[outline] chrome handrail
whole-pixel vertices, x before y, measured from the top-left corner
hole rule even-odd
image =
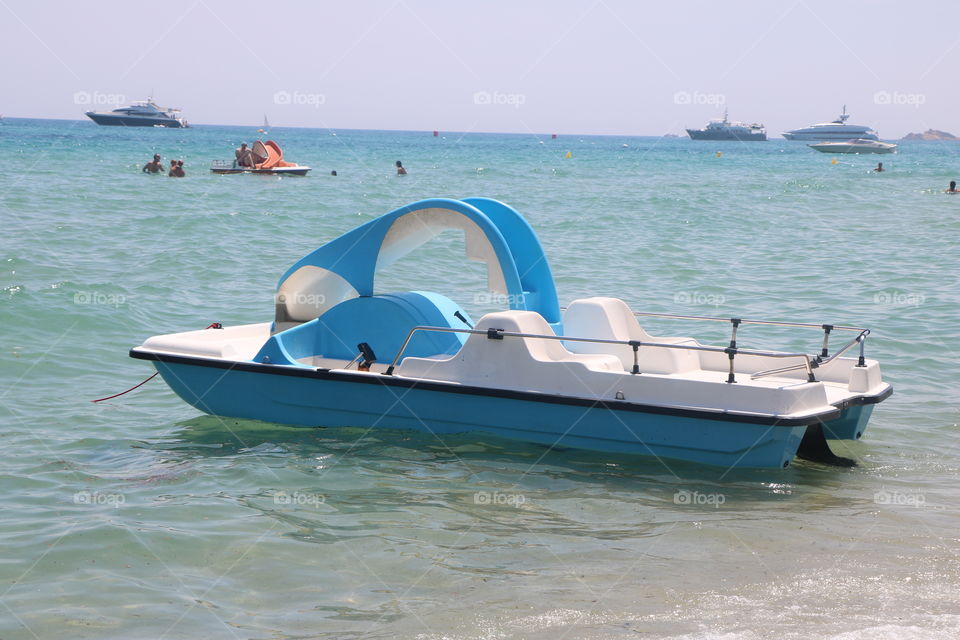
[[[839,357],[853,346],[858,343],[860,344],[860,352],[857,366],[862,367],[866,366],[864,351],[864,344],[866,337],[870,333],[870,329],[864,329],[861,333],[851,340],[838,350],[831,356],[825,359],[816,358],[816,367],[820,367],[828,364]],[[756,379],[762,377],[779,373],[783,373],[800,369],[802,365],[797,365],[778,369],[767,370],[751,374],[751,379]]]
[[[805,368],[810,382],[816,381],[813,371],[814,366],[811,356],[805,353],[771,352],[748,349],[738,349],[734,347],[725,347],[646,342],[634,340],[625,341],[596,338],[589,338],[513,332],[493,328],[483,329],[464,329],[448,327],[416,326],[411,328],[395,357],[384,374],[392,376],[397,365],[413,336],[418,331],[427,331],[451,333],[463,333],[473,335],[485,335],[490,339],[501,340],[505,337],[531,338],[573,342],[583,342],[601,344],[612,344],[629,346],[633,348],[634,364],[631,374],[639,374],[638,352],[641,346],[698,351],[727,353],[730,363],[727,383],[735,383],[734,360],[735,355],[761,356],[779,358],[803,358],[804,363],[789,370]]]
[[[860,342],[860,356],[857,366],[865,366],[864,349],[864,341],[871,331],[867,328],[828,324],[803,323],[732,318],[725,318],[706,316],[696,316],[641,312],[632,312],[635,317],[654,317],[678,319],[729,322],[732,326],[730,348],[737,348],[737,329],[742,324],[811,328],[819,328],[824,332],[820,355],[816,355],[817,366],[831,362],[836,357],[846,351],[856,342]],[[832,356],[829,356],[829,339],[830,333],[835,330],[842,331],[854,331],[859,334]],[[752,379],[779,372],[795,370],[801,367],[797,366],[788,368],[771,370],[757,373],[752,375]]]
[[[634,316],[671,318],[676,319],[703,320],[725,322],[736,322],[739,324],[754,324],[778,326],[785,326],[802,327],[823,329],[827,326],[831,326],[831,330],[864,331],[868,330],[864,328],[839,325],[830,325],[811,323],[802,323],[734,318],[728,318],[708,316],[681,315],[644,312],[632,312]]]
[[[729,322],[732,326],[732,332],[730,342],[730,348],[737,348],[737,328],[742,324],[810,328],[821,329],[824,333],[820,354],[816,358],[817,364],[824,364],[833,360],[836,355],[829,357],[829,336],[832,331],[856,331],[859,335],[851,342],[860,342],[860,354],[858,366],[865,366],[864,359],[864,341],[871,331],[866,328],[841,325],[774,321],[737,318],[726,318],[710,316],[684,315],[647,312],[631,312],[634,317],[648,317],[684,320],[695,320],[721,322]],[[838,352],[841,353],[847,350],[852,344],[848,343]],[[566,306],[561,308],[566,311]]]

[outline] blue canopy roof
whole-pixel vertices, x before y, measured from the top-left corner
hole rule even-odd
[[[354,297],[373,295],[377,270],[414,250],[441,232],[450,229],[459,229],[465,232],[467,258],[487,263],[490,289],[506,295],[509,308],[539,312],[549,323],[559,327],[560,313],[553,276],[539,240],[531,227],[517,211],[501,202],[486,198],[470,198],[462,199],[432,198],[406,205],[364,224],[329,242],[299,260],[280,278],[277,290],[277,330],[313,319],[340,302]]]

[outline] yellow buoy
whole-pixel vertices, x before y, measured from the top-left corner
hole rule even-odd
[[[715,155],[718,158],[722,157],[722,152],[718,151],[717,151]]]
[[[836,158],[832,158],[831,163],[832,165],[836,165],[838,164],[838,160]]]
[[[565,158],[568,159],[572,158],[572,152],[568,151],[565,155]]]

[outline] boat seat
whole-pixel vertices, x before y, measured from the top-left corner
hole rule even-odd
[[[620,299],[605,297],[592,297],[573,301],[565,311],[563,319],[564,332],[566,336],[649,343],[688,345],[694,346],[698,344],[692,337],[656,337],[649,334],[642,328],[628,305]],[[639,365],[641,373],[672,374],[689,372],[700,368],[698,351],[662,347],[641,346],[639,353]],[[564,344],[570,351],[581,354],[613,354],[619,358],[625,370],[633,370],[633,349],[628,344],[618,345],[570,341]]]
[[[410,292],[355,297],[335,305],[313,320],[283,330],[273,335],[254,358],[258,362],[268,361],[275,364],[296,364],[308,366],[323,366],[315,363],[321,360],[350,361],[357,356],[358,345],[365,342],[376,355],[378,363],[389,363],[402,348],[412,328],[419,326],[449,328],[459,328],[470,323],[469,317],[451,300],[435,292]],[[403,352],[418,356],[449,355],[457,352],[465,341],[464,333],[420,331],[413,335]]]
[[[472,334],[457,354],[442,359],[415,357],[404,358],[397,369],[397,375],[408,377],[456,381],[468,384],[479,384],[503,388],[530,388],[534,381],[538,387],[552,387],[585,391],[584,381],[588,379],[589,372],[624,373],[620,359],[610,354],[582,354],[570,352],[559,340],[509,337],[494,340],[483,334]],[[510,310],[485,314],[474,328],[479,330],[498,329],[506,332],[545,335],[556,335],[541,314],[528,311]]]

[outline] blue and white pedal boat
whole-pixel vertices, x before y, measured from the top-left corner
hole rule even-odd
[[[729,467],[786,467],[796,457],[831,457],[825,439],[859,439],[874,407],[892,393],[876,361],[863,357],[867,328],[636,313],[621,299],[599,297],[574,300],[561,312],[550,267],[537,236],[518,212],[494,199],[425,199],[385,214],[325,244],[297,262],[279,279],[274,321],[155,336],[129,351],[132,357],[152,361],[168,385],[185,401],[207,414],[307,426],[417,429],[437,434],[483,432],[548,445],[679,459]],[[467,258],[487,264],[489,291],[504,294],[510,309],[483,315],[476,323],[450,297],[426,291],[376,293],[377,272],[448,229],[463,231]],[[737,332],[755,324],[784,325],[811,332],[818,348],[814,354],[737,348]],[[649,336],[637,319],[652,316],[672,318],[680,322],[727,322],[732,332],[729,344],[709,347],[690,337]],[[837,333],[851,337],[830,354],[829,339]]]

